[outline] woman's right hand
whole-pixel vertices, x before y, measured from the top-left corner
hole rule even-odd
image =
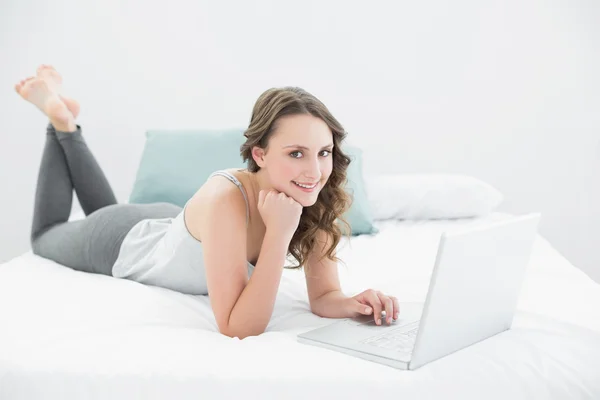
[[[267,191],[262,189],[259,193],[258,204],[258,209],[265,225],[267,230],[276,232],[291,239],[298,226],[303,207],[302,205],[284,193],[273,189]]]

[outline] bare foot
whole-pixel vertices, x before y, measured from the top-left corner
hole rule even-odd
[[[49,87],[51,91],[56,92],[67,107],[71,112],[76,119],[78,115],[80,110],[79,103],[73,99],[62,94],[62,77],[54,67],[50,65],[43,64],[38,67],[36,72],[38,77],[43,79],[47,82]]]
[[[72,132],[76,130],[73,114],[69,110],[65,104],[60,98],[57,93],[51,90],[46,80],[38,77],[31,77],[21,81],[15,85],[15,90],[26,100],[30,102],[47,115],[55,129],[61,131]]]
[[[73,115],[74,119],[75,117],[76,119],[79,113],[80,109],[79,103],[75,100],[69,97],[66,97],[60,94],[59,93],[59,98],[62,100],[69,110]]]
[[[44,79],[47,83],[51,91],[58,93],[60,93],[62,88],[62,78],[60,74],[56,70],[52,65],[41,64],[36,71],[38,77]]]

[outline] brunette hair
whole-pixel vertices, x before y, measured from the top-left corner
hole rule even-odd
[[[332,151],[333,165],[332,172],[313,206],[303,208],[298,227],[289,244],[288,251],[299,263],[291,269],[300,268],[304,266],[312,249],[315,245],[318,232],[323,231],[329,238],[330,245],[325,254],[331,261],[340,261],[334,254],[343,233],[350,237],[351,231],[350,225],[342,216],[350,207],[352,199],[344,188],[347,183],[347,168],[352,160],[342,151],[341,144],[347,135],[343,127],[329,111],[325,105],[313,95],[298,87],[270,88],[262,93],[254,105],[249,126],[244,133],[246,140],[240,149],[240,153],[250,172],[256,172],[260,170],[251,153],[254,146],[267,150],[270,138],[278,127],[277,120],[287,115],[309,114],[322,120],[327,124],[332,133],[334,146]],[[337,223],[342,223],[346,229],[342,230]]]

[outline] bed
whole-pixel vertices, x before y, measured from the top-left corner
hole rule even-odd
[[[226,398],[261,399],[361,399],[372,396],[381,399],[600,399],[600,286],[566,260],[543,236],[537,236],[512,329],[413,371],[403,371],[329,350],[299,343],[296,334],[336,321],[311,314],[302,270],[284,270],[272,318],[265,334],[240,340],[219,334],[207,296],[193,296],[121,279],[75,271],[29,252],[0,265],[0,399],[215,399]],[[400,301],[421,301],[425,299],[441,232],[458,227],[509,218],[510,214],[495,212],[483,217],[448,220],[405,221],[397,220],[375,221],[379,232],[341,240],[337,253],[346,262],[339,267],[341,286],[348,296],[372,287],[397,296]]]

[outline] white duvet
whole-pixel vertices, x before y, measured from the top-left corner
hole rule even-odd
[[[361,399],[372,396],[382,399],[600,399],[600,287],[560,255],[543,237],[537,237],[512,329],[413,371],[403,371],[329,350],[296,342],[296,334],[336,321],[318,317],[309,311],[303,271],[285,270],[267,333],[242,340],[232,339],[218,333],[208,297],[183,294],[130,281],[75,271],[27,252],[0,266],[0,399],[313,399]],[[460,225],[481,223],[486,220],[507,218],[506,214],[494,213],[485,218],[447,221],[378,221],[379,235],[361,236],[340,243],[338,253],[348,266],[339,265],[343,291],[350,296],[371,287],[396,296],[402,301],[424,301],[441,232]]]

